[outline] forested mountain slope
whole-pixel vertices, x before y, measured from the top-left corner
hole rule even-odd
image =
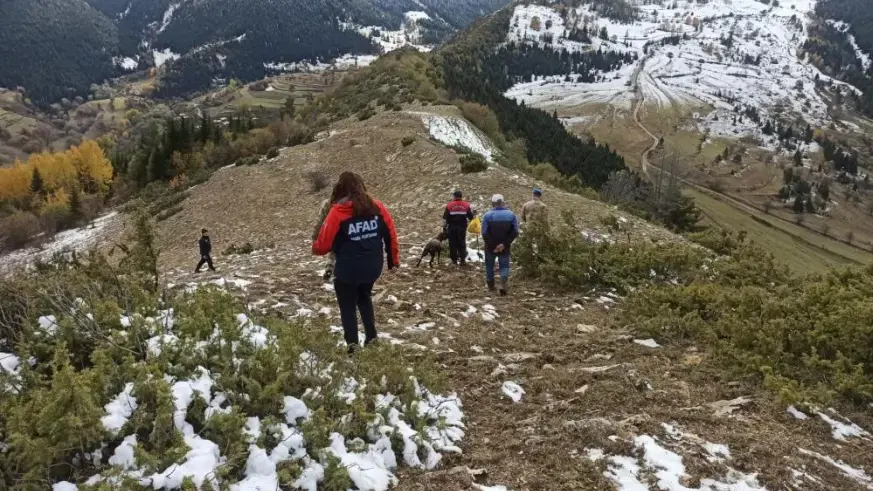
[[[61,98],[84,92],[92,82],[98,82],[117,74],[111,58],[118,48],[118,31],[114,23],[82,0],[4,0],[0,5],[0,87],[14,88],[20,86],[26,87],[35,101],[55,101]]]
[[[39,0],[32,2],[13,0],[0,4],[0,87],[24,86],[33,102],[49,104],[64,96],[83,95],[91,83],[113,76],[171,62],[161,80],[159,95],[178,96],[208,88],[213,81],[234,78],[250,80],[262,77],[271,69],[293,69],[298,62],[327,62],[346,54],[375,54],[407,44],[433,45],[480,16],[507,4],[507,0],[270,0],[254,2],[239,0]]]

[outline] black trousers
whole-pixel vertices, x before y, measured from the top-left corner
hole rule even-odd
[[[212,259],[210,254],[206,254],[201,256],[201,259],[197,266],[195,270],[197,272],[199,272],[203,265],[207,264],[209,269],[213,271],[215,270],[214,265],[213,267]]]
[[[374,283],[354,284],[334,280],[334,286],[343,326],[345,342],[349,345],[359,345],[359,338],[357,318],[359,311],[363,324],[367,343],[377,338],[374,309],[372,301],[372,291]]]
[[[450,257],[453,263],[465,263],[467,257],[466,228],[456,227],[448,227],[448,236],[450,252]]]

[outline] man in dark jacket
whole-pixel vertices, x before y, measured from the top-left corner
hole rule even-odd
[[[450,251],[450,258],[454,264],[458,264],[465,265],[467,257],[466,236],[469,221],[474,218],[474,213],[470,205],[467,201],[463,200],[463,196],[461,190],[456,190],[453,194],[453,200],[446,205],[444,212],[444,219],[446,232],[448,236]]]
[[[492,209],[485,214],[482,220],[482,234],[485,244],[486,281],[489,290],[494,292],[495,288],[494,268],[496,259],[499,265],[500,281],[499,291],[501,296],[506,296],[508,292],[508,281],[510,273],[510,250],[512,242],[518,237],[519,225],[516,215],[506,207],[504,197],[499,194],[492,196]]]
[[[196,268],[194,273],[199,273],[203,265],[207,264],[210,271],[215,271],[211,256],[211,248],[212,250],[211,241],[207,229],[203,228],[202,231],[202,235],[198,242],[201,259]]]

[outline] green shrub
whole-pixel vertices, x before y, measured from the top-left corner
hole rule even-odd
[[[406,136],[408,137],[404,137],[401,141],[401,143],[403,147],[407,147],[411,145],[415,142],[415,137],[413,136]]]
[[[158,213],[155,218],[157,222],[162,222],[183,211],[184,207],[180,205],[178,205],[164,210]]]
[[[374,109],[368,106],[357,114],[359,115],[357,116],[359,121],[364,121],[369,119],[373,117],[376,113]]]
[[[75,227],[77,223],[68,205],[61,203],[51,203],[44,206],[40,215],[40,219],[41,229],[51,236],[58,231]]]
[[[258,164],[260,161],[260,156],[256,155],[252,155],[245,157],[241,158],[236,162],[235,166],[250,166]]]
[[[529,277],[538,278],[558,288],[572,290],[599,288],[614,289],[623,294],[644,285],[666,281],[683,283],[695,278],[707,259],[707,253],[685,245],[675,245],[633,244],[626,242],[615,244],[606,241],[596,242],[589,240],[575,227],[571,216],[564,216],[564,227],[557,227],[551,231],[534,228],[526,230],[514,246],[514,258],[522,268],[522,274]]]
[[[638,332],[668,341],[703,344],[713,350],[719,360],[731,367],[756,378],[789,402],[829,403],[836,398],[860,404],[873,402],[873,353],[869,348],[873,342],[873,305],[869,293],[873,287],[873,267],[831,272],[823,276],[813,276],[768,282],[755,281],[726,283],[702,278],[688,285],[652,288],[631,297],[620,320],[633,326]],[[753,264],[746,264],[744,276],[758,276]]]
[[[251,254],[255,249],[253,245],[249,242],[247,242],[241,246],[236,246],[235,244],[231,244],[228,248],[223,251],[222,255],[244,255]]]
[[[35,214],[28,212],[20,211],[0,220],[0,249],[13,250],[24,246],[30,240],[38,234],[41,230],[39,218]]]
[[[249,418],[259,416],[262,429],[256,443],[268,454],[284,440],[278,424],[285,421],[284,398],[291,395],[303,401],[312,416],[298,423],[307,453],[326,468],[318,489],[344,490],[353,487],[346,468],[325,449],[334,431],[345,437],[349,450],[361,451],[355,439],[366,439],[377,416],[386,422],[387,409],[375,407],[376,395],[391,393],[405,423],[422,431],[418,438],[429,439],[428,432],[445,425],[443,418],[425,422],[416,410],[418,386],[441,390],[437,366],[429,357],[408,353],[389,344],[372,346],[351,360],[325,325],[306,326],[277,319],[251,319],[255,324],[241,323],[238,315],[247,310],[244,301],[214,287],[202,286],[195,291],[160,291],[151,283],[157,258],[147,214],[140,213],[132,234],[120,247],[123,256],[116,267],[96,253],[75,261],[40,265],[31,275],[0,279],[0,337],[7,340],[3,349],[35,364],[22,363],[16,374],[0,373],[0,387],[15,386],[15,390],[0,390],[0,434],[8,447],[0,456],[0,488],[16,490],[42,489],[62,480],[80,483],[97,474],[119,480],[107,487],[138,490],[137,479],[106,463],[126,436],[136,435],[135,466],[147,476],[184,461],[190,450],[179,425],[191,425],[196,435],[217,444],[224,461],[213,474],[223,489],[243,478],[252,446],[244,427]],[[104,406],[129,386],[137,405],[116,435],[103,428]],[[214,383],[204,396],[195,391],[180,420],[174,384],[208,376]],[[288,486],[301,474],[300,460],[278,465],[279,481]],[[56,315],[54,333],[38,327],[38,315]],[[340,397],[349,378],[358,381],[353,401]],[[83,457],[102,447],[103,460]],[[182,489],[195,489],[190,479],[182,483]],[[174,337],[155,344],[169,330]],[[267,341],[263,344],[252,336],[253,331]],[[306,390],[316,388],[316,396],[305,395]],[[394,452],[402,456],[402,441]],[[166,318],[172,312],[172,328]],[[160,354],[149,346],[160,346]]]
[[[483,156],[479,154],[471,153],[461,157],[460,161],[461,167],[461,172],[466,174],[469,173],[485,172],[488,168],[488,163]]]
[[[173,192],[156,199],[148,209],[149,215],[155,216],[164,211],[182,207],[178,206],[189,197],[189,192]]]

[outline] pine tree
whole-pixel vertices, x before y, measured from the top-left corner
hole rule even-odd
[[[206,143],[212,136],[211,122],[204,111],[201,117],[199,132],[199,141],[202,143]]]
[[[772,135],[774,131],[773,126],[769,120],[765,123],[765,124],[762,130],[762,132],[766,135]]]
[[[152,151],[149,157],[148,164],[148,181],[151,182],[166,179],[169,163],[160,147]]]
[[[34,195],[41,196],[45,196],[46,192],[45,183],[43,178],[40,172],[37,168],[34,168],[31,181],[31,191]]]
[[[794,164],[794,165],[798,167],[802,166],[802,155],[799,149],[794,154],[793,158]]]
[[[84,216],[81,199],[80,191],[74,187],[70,196],[69,205],[71,216],[74,222],[79,222]]]

